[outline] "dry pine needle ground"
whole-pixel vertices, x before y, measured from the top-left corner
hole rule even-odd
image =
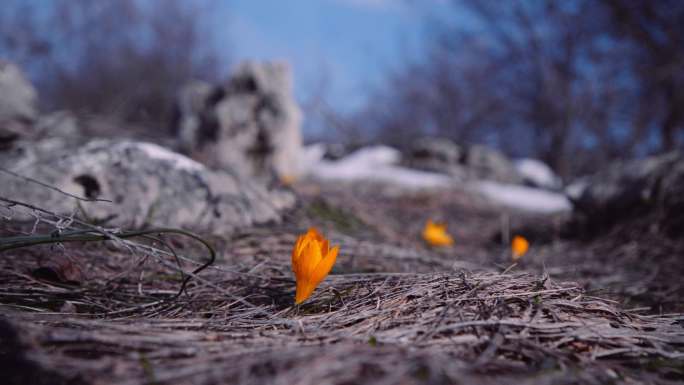
[[[55,368],[63,383],[130,384],[150,383],[207,384],[221,383],[348,384],[366,381],[377,383],[501,383],[515,380],[524,383],[625,383],[632,381],[664,383],[681,378],[684,355],[684,331],[681,317],[642,315],[621,311],[613,302],[585,295],[579,285],[521,273],[468,272],[347,274],[331,275],[304,306],[291,307],[294,285],[284,258],[239,269],[232,264],[217,265],[192,282],[186,294],[171,303],[158,300],[171,294],[178,280],[159,264],[104,262],[112,258],[131,258],[124,253],[110,252],[104,257],[72,256],[73,263],[109,266],[91,274],[116,277],[106,285],[94,276],[78,288],[38,280],[26,273],[39,253],[23,252],[20,259],[2,258],[0,294],[6,326],[17,331],[27,358],[44,368]]]
[[[363,383],[410,384],[590,384],[677,383],[684,380],[684,319],[681,315],[626,311],[615,301],[586,292],[587,283],[566,281],[568,274],[541,275],[538,269],[502,271],[496,267],[502,256],[488,245],[500,219],[491,209],[482,210],[455,194],[444,206],[460,221],[453,226],[458,241],[450,251],[428,250],[401,233],[403,222],[414,234],[423,222],[413,220],[424,208],[424,197],[383,201],[386,207],[367,218],[348,213],[374,213],[354,200],[343,208],[317,199],[306,201],[279,226],[269,225],[226,238],[211,239],[220,254],[217,263],[192,278],[184,294],[172,300],[183,279],[169,250],[174,249],[186,274],[201,264],[203,250],[171,237],[141,244],[107,242],[33,247],[0,254],[0,363],[6,383],[59,384],[351,384]],[[295,237],[310,225],[320,226],[342,250],[332,273],[303,306],[293,307],[295,285],[288,260]],[[520,269],[566,258],[567,249],[562,244],[525,257]],[[609,278],[610,263],[605,263],[600,276]]]

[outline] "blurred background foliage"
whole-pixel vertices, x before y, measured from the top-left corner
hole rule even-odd
[[[684,1],[582,0],[562,2],[550,0],[497,2],[496,1],[456,1],[453,5],[471,13],[478,22],[469,28],[442,20],[433,21],[426,52],[422,58],[391,74],[375,99],[355,121],[369,125],[362,131],[375,133],[380,138],[401,147],[407,145],[417,133],[443,136],[465,143],[486,143],[499,147],[513,156],[532,156],[543,159],[563,177],[590,171],[597,163],[683,147],[684,113]]]
[[[423,16],[420,50],[386,66],[381,78],[364,88],[358,99],[365,101],[359,109],[344,109],[328,94],[324,65],[318,81],[301,101],[306,116],[308,137],[355,146],[372,142],[387,143],[403,149],[419,136],[431,135],[449,138],[463,144],[481,143],[497,147],[512,156],[536,157],[545,161],[565,179],[593,171],[598,163],[681,149],[684,145],[684,2],[676,0],[519,0],[515,1],[453,0],[445,7],[450,11]],[[231,2],[164,0],[63,0],[35,1],[5,0],[0,11],[0,56],[20,64],[30,75],[40,92],[44,110],[69,109],[82,114],[104,115],[167,136],[173,100],[179,87],[192,79],[218,81],[226,77],[233,62],[232,47],[241,43],[241,36],[224,37],[208,19],[216,16],[214,10]],[[404,0],[402,6],[419,10],[425,2]],[[269,12],[269,2],[263,2],[264,12]],[[387,0],[375,3],[398,3]]]
[[[222,67],[221,57],[213,44],[211,31],[204,28],[202,21],[209,11],[208,2],[116,0],[72,0],[20,1],[8,0],[0,13],[0,56],[16,62],[29,73],[41,96],[43,109],[68,109],[77,113],[102,115],[141,124],[157,130],[167,125],[177,90],[182,85],[192,79],[216,80]]]

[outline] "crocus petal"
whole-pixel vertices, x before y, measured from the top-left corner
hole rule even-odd
[[[454,241],[452,237],[448,234],[447,229],[446,223],[436,222],[431,221],[433,220],[428,220],[423,231],[423,237],[425,241],[429,244],[433,246],[449,246],[453,245]]]
[[[293,250],[292,263],[292,268],[295,273],[297,277],[301,276],[304,271],[303,269],[304,261],[304,252],[303,254],[304,249],[311,241],[311,239],[305,236],[301,236]]]
[[[319,242],[321,243],[325,241],[325,238],[321,235],[323,234],[319,233],[314,227],[313,232],[314,238]]]
[[[305,236],[301,235],[303,236],[299,236],[292,251],[292,265],[293,271],[297,272],[296,271],[296,267],[298,263],[299,258],[301,255],[301,251],[305,238]]]
[[[325,239],[324,238],[321,244],[321,254],[324,258],[330,251],[330,248],[329,241]]]
[[[330,272],[336,260],[337,255],[339,250],[339,246],[334,246],[329,252],[319,263],[314,270],[311,276],[310,280],[313,286],[317,286]]]
[[[514,262],[521,258],[522,256],[526,254],[529,249],[529,242],[524,237],[520,236],[515,236],[511,244],[512,253],[512,257]]]
[[[309,298],[319,283],[327,276],[336,260],[337,255],[339,250],[339,246],[330,249],[329,241],[322,236],[316,229],[312,227],[304,234],[298,238],[293,247],[292,256],[292,269],[296,278],[296,288],[295,303],[299,304]]]
[[[305,235],[307,237],[314,239],[319,239],[317,238],[321,236],[320,235],[315,227],[310,227]]]
[[[318,264],[322,259],[321,249],[319,242],[315,240],[310,240],[307,244],[303,252],[303,265],[301,269],[301,273],[307,277],[310,277],[313,271]]]
[[[315,286],[310,284],[306,279],[299,280],[298,278],[297,283],[296,294],[295,299],[295,303],[298,304],[310,297],[314,290]]]

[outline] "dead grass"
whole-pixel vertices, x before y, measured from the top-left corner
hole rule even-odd
[[[630,379],[666,381],[668,376],[681,379],[684,344],[683,318],[675,315],[650,316],[621,311],[614,302],[585,295],[580,285],[522,273],[469,272],[348,274],[332,275],[308,302],[298,308],[292,307],[294,285],[283,257],[249,267],[222,263],[190,282],[187,294],[169,303],[162,300],[172,295],[180,282],[170,269],[154,263],[125,262],[132,257],[122,250],[95,255],[103,249],[87,244],[71,257],[73,263],[84,266],[101,265],[77,287],[37,280],[29,272],[44,253],[26,252],[3,256],[0,272],[0,298],[5,316],[26,340],[30,357],[44,367],[57,369],[66,379],[105,384],[176,383],[180,384],[247,383],[317,384],[322,383],[501,383],[502,379],[527,383],[626,383]],[[634,371],[634,366],[646,359],[650,370]],[[113,279],[103,285],[106,275]],[[230,260],[238,255],[223,255]]]
[[[370,209],[359,211],[358,202],[342,207],[328,201],[312,209],[306,202],[281,225],[270,225],[212,241],[219,252],[218,263],[194,276],[183,295],[170,301],[183,280],[172,255],[160,245],[170,245],[178,254],[185,273],[202,264],[202,249],[179,238],[148,239],[137,246],[115,242],[47,246],[9,251],[0,255],[0,308],[5,322],[0,322],[0,337],[9,351],[0,350],[0,367],[11,357],[21,357],[22,364],[12,365],[17,376],[25,375],[27,367],[58,384],[355,384],[359,383],[416,384],[619,384],[642,383],[669,384],[684,380],[684,317],[677,314],[656,314],[624,310],[617,301],[597,297],[585,291],[586,283],[565,281],[548,265],[551,277],[533,269],[504,272],[494,263],[506,261],[490,243],[498,222],[495,215],[453,200],[446,216],[474,233],[479,229],[478,241],[446,251],[428,249],[409,236],[419,219],[420,197],[383,201],[384,208],[407,224],[405,229]],[[334,271],[305,305],[293,308],[294,288],[288,254],[297,234],[311,224],[319,225],[343,248]],[[563,260],[568,250],[553,244],[522,261],[534,267],[537,261]],[[20,343],[5,343],[18,335]]]

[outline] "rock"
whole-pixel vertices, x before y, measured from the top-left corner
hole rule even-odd
[[[669,154],[669,155],[626,162],[618,162],[592,176],[584,180],[585,187],[580,191],[575,191],[574,195],[579,197],[573,202],[575,210],[585,212],[600,212],[605,215],[614,216],[629,209],[655,201],[655,195],[659,182],[667,172],[668,168],[672,167],[678,160],[678,154]]]
[[[547,164],[539,160],[526,158],[527,159],[519,159],[514,162],[514,166],[519,175],[521,176],[525,184],[535,187],[544,188],[552,190],[561,189],[562,183],[560,179]]]
[[[37,116],[37,110],[36,105],[37,99],[37,95],[36,91],[32,85],[24,76],[21,70],[16,66],[8,62],[0,60],[0,119],[15,119],[33,121]]]
[[[24,76],[21,70],[15,65],[5,61],[0,60],[0,149],[10,147],[12,142],[27,135],[32,123],[37,118],[37,95],[36,91],[32,85]]]
[[[278,62],[268,63],[245,62],[239,66],[226,85],[214,87],[200,83],[191,84],[182,91],[176,106],[180,116],[177,120],[178,136],[181,149],[202,162],[217,168],[229,168],[247,176],[267,177],[274,173],[282,178],[297,176],[302,145],[301,132],[301,112],[293,98],[291,73],[287,64]]]
[[[417,140],[410,150],[406,162],[407,166],[423,170],[444,173],[462,180],[466,178],[467,172],[461,163],[464,153],[461,147],[448,139],[440,138],[432,138],[428,137]]]
[[[512,162],[502,153],[484,146],[476,145],[464,148],[448,139],[442,138],[422,138],[417,140],[408,153],[405,163],[410,167],[418,169],[446,174],[459,181],[472,180],[491,180],[497,182],[519,184],[523,182],[523,178],[518,172]]]
[[[64,191],[89,198],[109,199],[113,202],[78,202],[88,218],[105,221],[106,225],[133,228],[148,226],[180,227],[217,234],[226,234],[247,226],[280,219],[280,212],[294,204],[294,196],[288,192],[267,190],[264,186],[225,171],[212,171],[198,162],[154,144],[141,142],[106,140],[95,140],[79,148],[55,148],[46,153],[40,145],[33,150],[22,154],[10,164],[14,172],[52,185]],[[0,190],[0,195],[62,213],[69,214],[77,210],[77,201],[57,192],[4,174]],[[27,213],[26,217],[14,219],[32,219]]]
[[[663,226],[665,230],[671,235],[675,237],[681,237],[684,232],[684,155],[680,154],[679,158],[672,166],[663,177],[660,184],[659,199],[659,205],[662,211],[665,215]]]
[[[485,179],[500,182],[518,184],[522,183],[523,179],[518,173],[514,166],[508,158],[500,152],[484,146],[478,145],[473,145],[468,148],[465,155],[464,162],[471,179]]]
[[[203,145],[203,143],[197,143],[210,136],[199,132],[202,125],[202,121],[212,117],[206,114],[211,111],[206,111],[207,107],[212,106],[211,99],[212,92],[221,92],[210,84],[202,81],[192,81],[182,87],[179,91],[177,96],[175,109],[176,115],[173,124],[176,128],[175,133],[178,137],[181,150],[187,153],[192,152],[194,147]]]
[[[78,137],[80,134],[79,124],[77,119],[70,111],[57,111],[39,117],[35,124],[34,129],[37,135],[41,138],[51,137],[70,138]]]
[[[652,215],[658,216],[657,220],[667,232],[672,234],[684,232],[684,154],[675,152],[633,161],[616,163],[579,183],[572,184],[579,186],[584,183],[584,189],[576,189],[570,197],[573,201],[575,224],[580,224],[590,231],[605,229],[621,221]]]
[[[441,138],[422,138],[417,140],[411,151],[411,157],[416,161],[423,159],[427,161],[431,161],[438,162],[442,164],[456,164],[460,162],[463,152],[460,146],[447,139]]]
[[[327,160],[338,160],[350,154],[354,150],[359,148],[352,148],[351,146],[341,143],[327,143],[325,146],[325,152],[323,158]]]

